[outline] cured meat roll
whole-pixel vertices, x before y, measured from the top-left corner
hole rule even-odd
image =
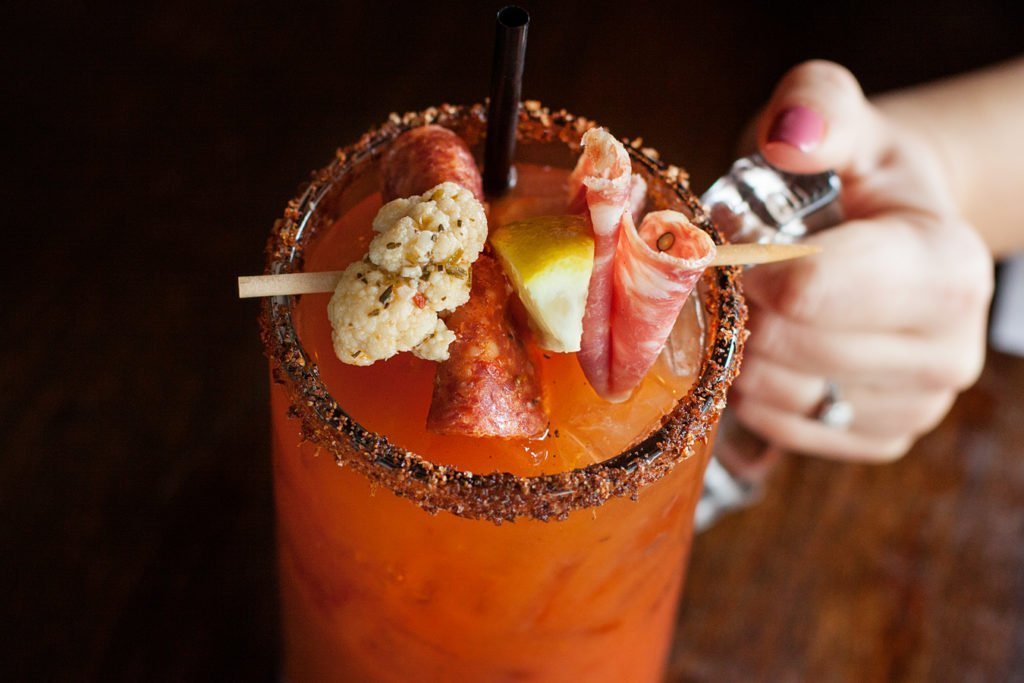
[[[603,398],[609,391],[609,360],[611,353],[611,324],[614,264],[621,226],[630,204],[631,190],[631,164],[625,148],[607,130],[596,128],[588,131],[582,138],[583,152],[569,180],[570,212],[584,213],[590,220],[594,238],[594,263],[589,286],[578,360],[589,382]]]
[[[591,277],[578,362],[591,385],[602,398],[616,403],[626,400],[657,359],[683,305],[703,271],[714,257],[715,247],[710,237],[679,212],[661,211],[646,215],[638,232],[633,219],[643,208],[646,185],[640,177],[632,174],[628,153],[623,145],[604,129],[592,129],[583,136],[584,151],[570,178],[570,210],[584,213],[591,221],[595,243],[594,267]]]
[[[611,322],[611,353],[608,359],[608,383],[604,398],[613,402],[625,401],[656,361],[678,317],[682,307],[705,269],[714,257],[715,246],[709,235],[689,222],[685,215],[674,211],[660,211],[646,214],[638,230],[627,212],[616,251]]]

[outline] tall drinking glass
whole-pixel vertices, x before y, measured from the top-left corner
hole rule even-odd
[[[401,380],[345,388],[348,404],[340,404],[328,389],[320,364],[337,363],[329,350],[304,337],[302,311],[296,296],[265,300],[261,323],[272,375],[273,455],[285,650],[285,678],[290,681],[654,681],[662,677],[692,535],[694,509],[727,388],[738,368],[746,315],[733,268],[708,269],[698,290],[705,321],[695,382],[653,430],[631,435],[632,445],[612,458],[567,470],[528,475],[509,471],[481,473],[432,461],[403,448],[393,434],[373,432],[350,416],[359,402],[386,404],[390,395],[418,389]],[[453,129],[478,152],[485,128],[485,109],[445,106],[391,119],[342,151],[289,206],[269,237],[267,273],[300,272],[318,238],[377,191],[377,163],[397,134],[429,122]],[[520,114],[519,160],[570,167],[589,120],[531,105]],[[648,209],[680,209],[717,241],[721,238],[690,191],[683,173],[658,161],[653,153],[629,148],[634,168],[648,181]]]

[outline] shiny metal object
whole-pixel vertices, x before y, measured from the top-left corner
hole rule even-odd
[[[716,181],[701,198],[716,225],[731,242],[793,243],[808,235],[835,225],[842,221],[843,216],[840,201],[841,181],[834,172],[804,175],[787,173],[773,167],[758,153],[735,161],[728,173]],[[744,428],[726,409],[720,422],[714,453],[706,474],[701,498],[697,506],[696,529],[702,532],[727,512],[752,505],[759,498],[761,486],[771,467],[781,454],[761,439]],[[825,398],[813,417],[836,429],[848,428],[853,419],[853,406],[840,398],[838,387],[828,381]]]
[[[733,475],[724,467],[715,456],[709,460],[705,473],[702,494],[695,509],[695,527],[698,532],[709,527],[726,512],[748,506],[756,501],[759,491],[756,485]]]
[[[806,175],[786,173],[771,166],[758,154],[736,160],[728,173],[716,181],[705,193],[702,198],[716,224],[732,242],[792,243],[811,233],[836,225],[843,219],[839,200],[842,182],[834,172]]]
[[[815,418],[827,427],[838,430],[847,430],[851,425],[855,416],[854,408],[852,404],[842,398],[838,385],[835,382],[828,380],[825,387],[825,395],[815,412]]]

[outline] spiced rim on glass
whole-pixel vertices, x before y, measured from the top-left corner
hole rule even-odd
[[[737,280],[738,268],[704,269],[698,289],[706,319],[695,382],[657,414],[664,417],[627,447],[588,465],[524,475],[514,470],[483,471],[434,462],[356,421],[327,389],[339,368],[354,374],[363,371],[325,354],[322,369],[301,338],[312,328],[302,306],[325,327],[322,299],[266,298],[260,322],[273,377],[275,489],[285,644],[285,677],[290,680],[595,680],[656,681],[663,673],[692,531],[692,518],[716,424],[741,357],[746,312]],[[357,214],[364,234],[378,187],[376,170],[399,135],[433,124],[453,131],[472,148],[479,149],[487,125],[484,106],[443,106],[392,118],[342,151],[289,206],[269,237],[267,274],[301,272],[307,263],[324,266],[305,248],[337,232],[345,217]],[[687,187],[685,174],[635,145],[627,147],[629,163],[647,179],[646,200],[653,208],[681,210],[717,244],[723,240]],[[571,164],[593,122],[529,102],[518,115],[521,157],[550,148]],[[402,382],[368,387],[362,393],[407,391]],[[415,368],[431,362],[413,359],[398,368]],[[331,349],[323,334],[312,342]],[[562,354],[578,370],[574,357]]]
[[[650,435],[613,458],[570,471],[520,477],[502,472],[478,473],[435,464],[359,424],[333,399],[298,337],[292,319],[293,297],[270,297],[263,301],[260,321],[265,348],[272,365],[273,379],[287,388],[291,401],[290,415],[300,420],[304,437],[330,452],[339,464],[353,467],[373,482],[411,500],[430,513],[442,510],[464,517],[502,522],[527,517],[543,520],[563,518],[574,510],[597,506],[612,496],[633,496],[646,485],[662,477],[673,465],[691,452],[695,444],[707,440],[725,404],[726,391],[739,369],[745,330],[746,308],[738,287],[738,267],[709,268],[702,279],[703,301],[707,315],[707,350],[694,385]],[[452,129],[474,146],[481,140],[487,123],[485,106],[445,105],[399,116],[393,114],[386,123],[362,136],[357,142],[339,150],[331,164],[317,172],[312,182],[288,206],[283,217],[276,222],[267,247],[267,274],[301,272],[305,246],[321,226],[311,225],[312,214],[333,184],[359,166],[378,158],[390,142],[409,129],[432,124]],[[627,145],[631,161],[662,182],[650,184],[650,192],[671,194],[686,208],[691,221],[721,245],[724,239],[689,188],[685,171],[662,162],[653,150]],[[525,142],[560,142],[577,151],[583,134],[595,124],[565,111],[551,112],[533,101],[521,110],[518,137]]]

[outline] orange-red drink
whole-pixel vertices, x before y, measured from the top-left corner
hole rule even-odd
[[[744,310],[730,269],[707,272],[699,295],[689,301],[664,353],[629,402],[605,403],[590,388],[572,355],[532,351],[551,423],[545,437],[531,440],[441,436],[425,430],[435,364],[403,354],[365,368],[343,365],[333,355],[324,294],[267,301],[263,328],[273,371],[274,468],[285,642],[285,678],[290,681],[657,681],[662,674],[692,533],[692,519],[716,421],[738,359]],[[373,215],[379,207],[375,165],[382,150],[401,130],[430,121],[451,128],[476,146],[484,129],[481,108],[432,110],[390,122],[338,156],[275,227],[270,244],[271,271],[340,269],[365,253]],[[587,121],[530,108],[521,118],[520,182],[512,196],[491,204],[490,221],[541,214],[565,194],[562,184]],[[634,150],[634,167],[648,178],[650,207],[687,211],[706,231],[715,232],[674,172]]]

